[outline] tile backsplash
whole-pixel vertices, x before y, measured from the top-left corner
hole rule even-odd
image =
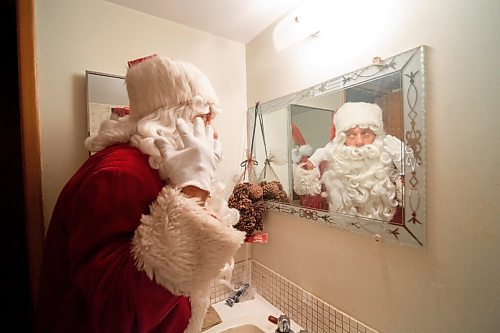
[[[246,282],[251,282],[251,260],[245,260],[235,264],[232,274],[231,283],[236,288],[240,286]],[[233,295],[234,292],[226,286],[218,282],[213,282],[210,288],[210,303],[214,304],[226,299]]]
[[[251,287],[256,289],[256,291],[268,301],[287,315],[301,326],[308,329],[308,333],[378,333],[378,331],[368,327],[362,323],[333,307],[265,266],[254,260],[250,259],[236,263],[233,271],[231,283],[236,287],[246,282],[250,282]],[[233,292],[226,286],[215,281],[210,288],[210,299],[212,304],[222,301],[231,296]]]

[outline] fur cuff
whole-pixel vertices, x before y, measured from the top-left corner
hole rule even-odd
[[[230,262],[236,252],[243,242],[245,234],[223,223],[214,217],[198,204],[198,200],[194,198],[189,198],[180,193],[180,190],[165,186],[151,206],[149,215],[143,215],[140,224],[135,233],[132,243],[132,252],[138,269],[146,272],[149,278],[155,281],[175,294],[190,297],[192,316],[186,332],[199,332],[209,303],[208,289],[211,282],[218,277],[225,263]]]
[[[316,195],[321,193],[321,186],[319,169],[315,168],[312,170],[306,170],[297,165],[293,165],[293,188],[295,192],[299,195]]]

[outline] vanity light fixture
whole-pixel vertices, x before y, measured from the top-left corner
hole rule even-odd
[[[319,37],[321,33],[321,30],[319,29],[314,32],[312,32],[308,35],[311,37]],[[294,20],[296,24],[300,24],[301,20],[299,16],[295,16]]]

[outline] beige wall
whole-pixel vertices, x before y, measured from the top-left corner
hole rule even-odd
[[[243,160],[243,141],[246,135],[246,96],[245,45],[227,40],[115,5],[102,0],[36,0],[38,82],[40,114],[44,216],[47,225],[57,197],[62,187],[88,155],[82,144],[86,136],[85,70],[90,70],[125,75],[127,61],[151,54],[156,53],[194,63],[210,78],[219,96],[224,113],[214,121],[223,144],[225,157],[222,163],[229,183],[232,177],[240,172],[239,161]]]
[[[500,75],[500,3],[496,1],[381,0],[377,1],[353,1],[356,11],[341,9],[331,13],[336,30],[326,31],[319,37],[278,52],[273,48],[273,26],[247,45],[247,72],[248,106],[256,100],[264,102],[368,65],[375,56],[385,58],[420,45],[426,45],[427,173],[427,245],[423,248],[375,242],[372,238],[354,234],[277,215],[266,217],[265,228],[269,233],[269,244],[252,246],[252,257],[341,310],[370,326],[385,333],[497,332],[500,327],[500,209],[499,205],[500,173],[499,133],[500,107],[499,79]],[[364,8],[371,5],[368,16],[364,12]]]

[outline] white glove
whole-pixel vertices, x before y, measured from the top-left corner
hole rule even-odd
[[[309,157],[309,161],[316,167],[317,167],[321,164],[320,163],[326,159],[326,155],[327,149],[326,147],[322,147],[322,148],[315,149],[317,150]]]
[[[295,164],[299,162],[300,161],[299,148],[297,147],[293,147],[291,151],[291,155],[292,163]]]
[[[390,155],[400,175],[404,175],[404,167],[402,162],[403,160],[404,144],[401,140],[394,136],[390,135],[386,135],[384,139],[384,148]]]
[[[205,126],[204,121],[198,117],[194,120],[193,130],[188,126],[185,120],[181,118],[177,119],[177,129],[184,145],[184,149],[176,150],[163,139],[159,139],[155,140],[155,144],[163,158],[161,166],[161,172],[171,185],[181,188],[191,185],[206,191],[210,193],[210,185],[216,168],[221,156],[221,145],[219,140],[214,139],[214,131],[212,126]]]

